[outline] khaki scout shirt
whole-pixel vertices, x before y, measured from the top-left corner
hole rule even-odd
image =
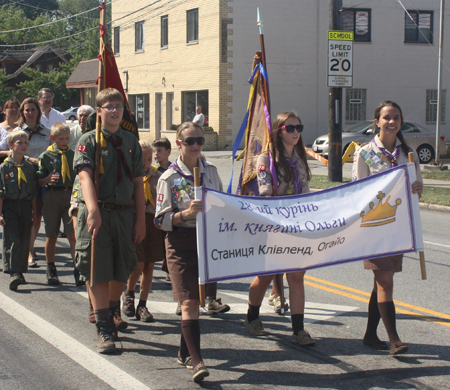
[[[256,168],[257,170],[257,176],[259,191],[259,196],[273,196],[273,179],[270,170],[270,162],[268,153],[264,153],[258,156]],[[310,192],[309,184],[307,180],[307,171],[304,163],[297,153],[295,149],[291,160],[295,165],[302,184],[302,193],[306,193]],[[278,178],[277,196],[283,196],[296,194],[293,182],[287,183],[284,179],[282,173],[281,175],[282,169],[280,166],[281,171]]]
[[[20,129],[25,131],[29,137],[28,148],[26,156],[30,157],[37,158],[46,150],[48,146],[52,144],[53,142],[50,137],[50,129],[41,124],[40,123],[35,131],[40,131],[32,134],[32,130],[24,123],[21,127],[16,128],[15,130]]]
[[[385,148],[378,135],[374,137],[375,142],[370,142],[362,146],[355,152],[352,170],[352,180],[358,180],[363,178],[392,168],[392,162],[384,156],[380,148]],[[423,182],[420,169],[420,162],[416,151],[410,147],[411,152],[413,152],[416,171],[416,180]],[[399,155],[397,157],[397,164],[400,165],[410,162],[408,156],[405,156],[404,152],[400,149]],[[360,154],[363,150],[367,153],[373,152],[374,155],[376,155],[375,159],[370,158],[371,166],[366,163],[366,159]],[[395,148],[402,143],[396,138]],[[368,154],[365,156],[369,158]]]
[[[190,208],[191,200],[195,199],[194,192],[194,184],[193,180],[187,179],[180,174],[175,169],[169,167],[159,179],[157,187],[157,197],[155,221],[155,225],[162,230],[169,231],[173,230],[172,221],[174,213]],[[222,183],[215,166],[198,158],[199,173],[202,180],[202,185],[209,188],[221,191],[223,190]],[[176,162],[184,174],[188,176],[193,175],[181,160],[177,158]],[[182,227],[196,227],[196,220],[193,219],[176,225]]]
[[[31,201],[35,195],[36,183],[34,166],[23,158],[21,164],[25,164],[21,167],[26,177],[26,183],[23,179],[21,182],[21,188],[18,187],[18,170],[13,161],[6,161],[0,165],[0,197],[6,200],[14,200],[23,199]]]
[[[66,177],[63,183],[62,170],[61,154],[59,153],[60,149],[56,147],[56,143],[54,147],[55,152],[47,150],[40,155],[39,160],[39,169],[37,173],[38,179],[46,178],[48,176],[54,171],[59,174],[59,181],[55,184],[48,184],[48,186],[61,187],[72,187],[74,182],[75,174],[73,169],[74,151],[69,148],[66,149],[66,156],[69,167],[70,180]]]
[[[122,205],[130,205],[134,203],[134,181],[129,179],[122,167],[122,179],[117,186],[117,174],[119,161],[118,157],[118,153],[114,146],[110,142],[106,141],[106,147],[101,149],[103,163],[104,173],[99,175],[99,185],[98,202],[111,203]],[[133,179],[137,177],[144,176],[144,164],[142,156],[142,149],[135,135],[130,132],[123,130],[121,127],[113,134],[102,127],[102,130],[106,140],[110,137],[121,137],[123,141],[121,148],[132,174]],[[74,168],[77,174],[84,166],[94,171],[95,157],[95,131],[90,131],[81,137],[78,144],[74,159]],[[82,202],[84,199],[81,192],[79,198]]]
[[[154,170],[153,165],[149,170],[145,172],[144,178],[144,180],[146,176],[149,176],[148,181],[150,188],[151,194],[154,202],[154,206],[150,201],[146,201],[146,203],[145,212],[151,214],[155,215],[156,200],[157,198],[156,191],[158,180],[161,176],[162,174],[159,170]]]

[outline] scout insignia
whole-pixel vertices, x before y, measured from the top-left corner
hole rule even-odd
[[[79,144],[77,150],[81,152],[85,152],[86,150],[86,145],[84,145],[80,144],[80,146]]]
[[[262,164],[261,163],[258,167],[258,171],[265,171],[266,169],[266,165]]]
[[[8,179],[9,175],[7,174],[5,174],[5,179]]]
[[[10,172],[9,175],[12,179],[14,177],[14,173],[12,172]]]
[[[130,155],[132,153],[132,149],[129,149],[128,153],[129,152]]]
[[[159,202],[163,202],[164,196],[163,194],[158,194],[157,201]]]

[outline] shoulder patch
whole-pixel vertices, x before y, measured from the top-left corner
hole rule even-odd
[[[86,150],[86,145],[84,145],[80,144],[79,146],[78,144],[77,150],[81,152],[85,152]]]

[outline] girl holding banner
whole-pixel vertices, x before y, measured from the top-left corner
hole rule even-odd
[[[390,101],[384,101],[375,109],[374,120],[374,129],[379,130],[379,134],[370,142],[362,147],[355,153],[353,169],[353,180],[357,180],[409,162],[408,153],[413,151],[416,170],[416,180],[411,187],[412,193],[421,196],[423,189],[423,184],[420,169],[420,162],[414,149],[407,145],[401,132],[401,128],[403,124],[403,117],[401,109],[398,104]],[[390,342],[390,354],[395,355],[407,352],[409,346],[402,342],[397,334],[396,325],[395,308],[393,300],[393,278],[395,272],[401,272],[403,254],[373,259],[364,261],[364,268],[374,271],[374,287],[369,301],[367,329],[363,341],[365,345],[380,350],[388,350],[388,345],[377,337],[377,328],[380,318],[383,320]]]
[[[157,197],[155,223],[157,227],[168,232],[165,240],[166,248],[167,263],[171,280],[174,300],[180,302],[182,311],[180,348],[178,354],[178,363],[193,370],[193,379],[196,383],[208,376],[209,372],[202,359],[200,348],[198,264],[196,240],[196,215],[203,210],[203,202],[194,198],[194,181],[193,172],[195,167],[199,167],[200,181],[210,188],[222,191],[222,183],[215,166],[205,161],[201,157],[202,146],[205,142],[202,129],[199,125],[189,122],[185,122],[178,128],[176,141],[180,154],[176,161],[172,163],[159,179],[157,187]]]
[[[273,179],[270,169],[270,158],[268,152],[261,154],[258,158],[256,166],[259,192],[259,196],[282,196],[298,194],[309,192],[309,181],[312,175],[308,166],[305,148],[301,135],[303,128],[300,118],[295,112],[284,112],[279,114],[273,123],[273,137],[275,149],[274,163],[277,177]],[[289,287],[289,295],[291,311],[292,328],[293,328],[292,342],[301,345],[313,345],[316,341],[304,329],[304,309],[305,305],[304,276],[305,272],[294,272],[286,274]],[[253,336],[261,336],[266,334],[259,316],[260,307],[266,291],[274,275],[257,276],[251,284],[249,291],[249,306],[245,324]]]

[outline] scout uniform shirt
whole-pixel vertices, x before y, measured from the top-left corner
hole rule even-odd
[[[53,143],[50,137],[50,129],[46,127],[41,124],[38,125],[35,131],[32,131],[25,123],[20,127],[16,128],[15,130],[19,129],[24,130],[27,134],[29,139],[28,142],[28,149],[26,155],[30,157],[37,158],[45,151],[47,147]]]
[[[158,167],[152,165],[145,173],[143,178],[144,182],[144,189],[146,206],[145,207],[145,212],[149,214],[155,214],[156,200],[156,191],[158,180],[162,174],[158,169]]]
[[[101,202],[128,206],[134,204],[134,184],[133,179],[140,176],[144,176],[144,164],[142,154],[142,150],[137,138],[131,133],[120,128],[113,134],[102,127],[103,138],[101,141],[101,156],[99,182],[98,201]],[[94,171],[95,157],[95,131],[90,131],[81,137],[78,144],[74,159],[74,169],[78,173],[84,166]],[[123,165],[119,160],[119,153],[115,146],[108,140],[111,136],[114,142],[119,142],[119,136],[122,140],[122,145],[120,148],[131,174],[131,179],[128,175]],[[85,201],[81,191],[77,195],[81,201]],[[118,168],[121,170],[121,178],[119,182]]]
[[[21,171],[23,172],[25,179],[21,176],[19,189],[19,173],[18,168],[12,158],[8,157],[0,167],[0,197],[6,200],[25,200],[32,201],[35,194],[36,183],[35,178],[35,173],[33,165],[24,159],[22,161],[20,165],[23,164]]]
[[[362,146],[355,152],[353,166],[352,181],[360,179],[389,169],[395,166],[404,164],[409,162],[409,159],[400,147],[401,143],[398,137],[396,140],[393,154],[391,154],[383,149],[385,149],[378,134],[372,141]],[[417,153],[413,148],[409,147],[410,151],[414,153],[414,159],[416,171],[416,180],[423,182],[420,169],[420,164]],[[395,155],[393,161],[391,161],[392,156]]]
[[[296,150],[294,148],[292,159],[285,158],[292,163],[291,164],[293,171],[292,179],[290,183],[287,183],[284,179],[284,174],[282,166],[279,166],[277,196],[282,196],[306,193],[310,192],[309,184],[307,180],[307,173],[305,165],[303,161],[299,156]],[[270,161],[268,151],[258,156],[256,168],[257,170],[257,176],[259,192],[259,196],[273,196],[273,179],[270,170]]]
[[[72,187],[75,176],[73,168],[74,151],[69,147],[64,151],[58,148],[55,144],[50,145],[46,151],[41,154],[39,158],[39,169],[37,173],[38,178],[42,179],[47,177],[54,171],[59,174],[59,181],[55,184],[51,183],[47,184],[48,186],[61,187]],[[67,165],[63,167],[63,151],[67,161]]]
[[[166,231],[173,231],[172,218],[175,213],[189,208],[191,200],[195,199],[194,192],[194,182],[192,174],[179,157],[163,174],[158,181],[155,225],[159,228]],[[203,186],[213,189],[223,191],[222,183],[215,166],[199,158],[198,163],[200,179]],[[196,225],[196,218],[185,222],[181,221],[177,226],[194,228]],[[175,170],[174,166],[179,168]]]

